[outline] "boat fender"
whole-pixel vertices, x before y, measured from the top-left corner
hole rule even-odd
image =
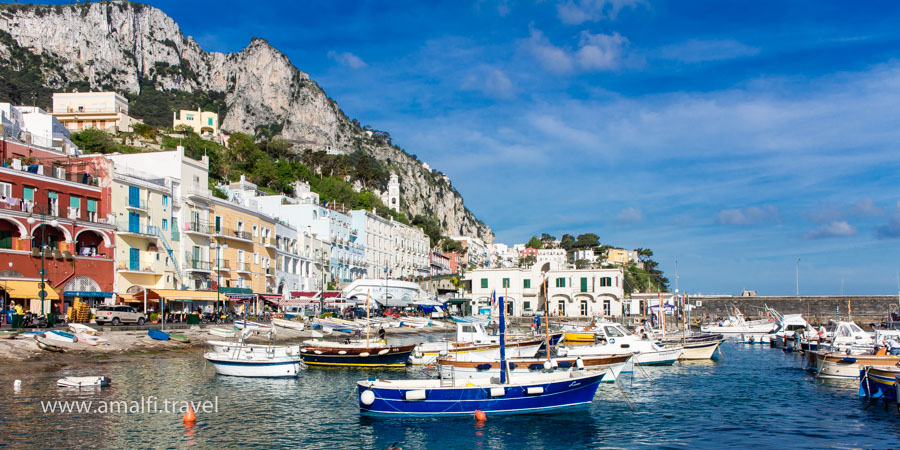
[[[560,368],[565,369],[571,368],[572,364],[570,361],[560,361],[558,364],[559,369]]]
[[[308,349],[306,348],[300,348],[300,351],[303,352],[307,352]]]
[[[315,350],[314,353],[318,355],[320,355],[323,353],[319,350]]]
[[[529,370],[532,371],[539,371],[545,368],[544,364],[536,363],[534,364],[529,365]],[[549,366],[549,364],[545,362],[545,364]]]
[[[389,352],[389,350],[388,349],[384,349],[380,351],[379,350],[378,355],[383,355]]]
[[[563,357],[567,356],[568,351],[567,348],[563,347],[559,347],[557,350],[557,355],[561,357]]]
[[[610,338],[609,342],[612,344],[616,343],[615,342],[615,339],[614,338]]]
[[[426,399],[426,390],[412,390],[410,391],[406,391],[404,396],[405,400],[409,401],[422,400]]]
[[[575,363],[577,368],[580,369],[584,369],[585,366],[583,361],[581,357],[580,357],[576,359]]]
[[[448,355],[448,351],[446,350],[441,350],[439,353],[440,356],[446,356]]]
[[[343,350],[342,350],[338,352],[339,355],[343,355],[347,354],[347,352]]]
[[[476,371],[482,372],[480,371],[486,371],[490,369],[491,368],[491,364],[485,363],[481,364],[478,364],[476,367]]]
[[[552,368],[555,369],[559,368],[559,364],[558,360],[554,358],[555,359],[551,359],[550,363]]]
[[[535,387],[530,387],[526,388],[526,394],[529,395],[536,395],[543,394],[544,390],[544,388],[540,386],[533,386]]]
[[[842,364],[843,363],[852,364],[857,362],[857,358],[845,357],[841,359]]]
[[[505,396],[505,389],[502,387],[495,387],[491,388],[489,393],[491,397],[501,397]]]
[[[515,363],[511,362],[507,362],[508,366],[508,370],[513,370],[518,366]]]
[[[358,355],[361,357],[368,357],[370,354],[367,352],[363,352]]]
[[[415,358],[420,359],[424,357],[424,355],[422,353],[418,352],[414,354],[414,356]]]
[[[367,389],[360,394],[360,402],[364,405],[368,406],[373,404],[375,399],[375,394],[371,389]]]
[[[544,371],[545,370],[551,370],[552,367],[550,362],[549,361],[545,361],[543,364]]]

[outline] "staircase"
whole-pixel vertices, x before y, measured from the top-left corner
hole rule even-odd
[[[153,227],[155,233],[161,242],[163,246],[167,252],[173,263],[177,276],[179,282],[179,286],[184,286],[184,278],[182,273],[180,264],[175,255],[174,252],[169,244],[162,231],[159,227]]]

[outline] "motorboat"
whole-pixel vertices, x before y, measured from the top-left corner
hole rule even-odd
[[[297,377],[301,369],[305,367],[299,354],[291,355],[275,350],[279,347],[273,345],[275,334],[274,329],[269,328],[264,330],[248,328],[243,331],[238,342],[232,343],[230,347],[219,349],[211,345],[211,351],[204,353],[204,358],[214,366],[217,374],[233,376],[250,377]],[[266,333],[270,340],[270,345],[251,344],[246,340],[254,333]]]
[[[588,370],[598,370],[605,373],[600,382],[614,382],[625,367],[632,354],[626,353],[614,355],[600,355],[587,357],[538,359],[534,358],[527,359],[517,358],[508,358],[509,373],[516,376],[534,373],[543,373],[559,371]],[[452,372],[451,377],[458,378],[482,378],[499,376],[501,366],[499,361],[495,360],[485,361],[459,361],[452,357],[439,358],[437,363],[442,377],[447,377],[446,371]]]
[[[800,350],[800,342],[797,342],[798,335],[801,339],[818,336],[818,331],[808,324],[801,314],[791,314],[781,315],[773,310],[772,311],[776,316],[776,328],[769,334],[770,346],[777,348],[782,348],[786,350]]]
[[[82,333],[77,333],[78,342],[91,346],[95,346],[108,343],[108,340],[104,338],[99,336]]]
[[[206,342],[209,347],[211,352],[227,354],[232,354],[235,350],[239,350],[244,354],[254,354],[281,357],[295,357],[300,356],[299,346],[295,345],[274,345],[275,329],[271,328],[263,329],[258,329],[248,328],[241,331],[237,341],[226,341],[210,340]],[[269,338],[269,343],[258,343],[249,341],[253,335],[261,335],[265,338]]]
[[[38,347],[43,350],[51,352],[63,353],[64,349],[60,346],[56,345],[50,340],[44,337],[44,334],[34,334],[33,337]]]
[[[681,345],[664,346],[660,343],[639,337],[629,332],[620,324],[613,322],[603,322],[594,327],[598,340],[598,344],[560,347],[557,351],[558,356],[570,356],[568,357],[630,353],[635,353],[632,362],[638,365],[670,365],[677,361],[683,352]]]
[[[458,360],[474,361],[495,360],[499,359],[500,341],[499,335],[491,335],[487,331],[483,322],[457,322],[457,334],[456,339],[422,343],[417,345],[411,359],[411,364],[431,364],[440,356],[454,355]],[[544,343],[543,338],[536,336],[519,336],[506,339],[506,350],[510,357],[525,358],[533,358]]]
[[[747,343],[753,343],[768,342],[768,340],[764,341],[756,336],[766,335],[773,331],[777,325],[774,318],[770,317],[765,319],[747,321],[736,306],[731,305],[732,313],[728,319],[714,323],[706,323],[701,325],[701,332],[724,334],[726,337],[743,335],[747,337]],[[767,306],[767,312],[771,311]],[[750,336],[755,338],[751,341]]]
[[[105,376],[85,376],[77,377],[72,376],[66,377],[57,380],[57,385],[61,387],[72,387],[76,388],[95,387],[105,387],[109,385],[111,380]]]
[[[303,322],[291,320],[273,318],[271,322],[274,325],[279,327],[291,329],[299,331],[303,330],[305,326]]]

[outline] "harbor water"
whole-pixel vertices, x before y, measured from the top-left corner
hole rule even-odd
[[[671,367],[648,367],[620,377],[621,391],[616,384],[602,384],[590,408],[557,414],[488,417],[488,421],[477,424],[473,418],[376,418],[359,416],[354,382],[370,377],[422,377],[420,369],[378,370],[308,369],[295,379],[251,379],[217,376],[198,352],[119,356],[67,362],[29,362],[0,368],[3,406],[0,410],[0,446],[53,448],[58,447],[218,447],[385,448],[395,443],[405,449],[432,448],[561,448],[572,449],[606,447],[802,447],[888,447],[900,444],[900,415],[894,405],[870,404],[858,397],[855,382],[822,383],[801,368],[802,357],[773,349],[725,343],[720,361],[679,363]],[[76,413],[44,412],[47,402],[90,400],[93,409],[113,401],[144,404],[144,410]],[[179,412],[149,411],[152,398],[161,410],[164,400],[206,402],[215,405],[216,411],[198,411],[196,424],[186,427]],[[113,384],[101,390],[61,389],[54,384],[59,377],[77,375],[107,375]],[[633,411],[623,399],[623,392],[635,407]],[[15,379],[23,380],[20,389],[13,389]]]

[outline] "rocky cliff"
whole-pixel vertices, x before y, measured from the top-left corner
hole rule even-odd
[[[143,88],[167,92],[212,93],[224,96],[225,108],[222,129],[253,134],[262,129],[273,130],[292,143],[297,152],[309,149],[348,154],[360,149],[385,162],[400,177],[403,212],[411,216],[420,214],[437,216],[445,234],[476,236],[490,243],[494,237],[490,228],[474,217],[446,176],[430,169],[392,143],[386,134],[363,130],[342,111],[309,76],[292,65],[287,56],[275,49],[262,39],[255,38],[240,52],[226,54],[204,51],[190,36],[184,36],[174,20],[156,8],[130,2],[96,2],[70,5],[35,6],[0,4],[0,70],[24,74],[20,79],[0,80],[3,101],[24,102],[31,98],[27,88],[14,85],[35,82],[45,89],[64,90],[76,87],[119,91],[128,94],[139,94]],[[198,105],[184,104],[179,108],[192,109]]]

